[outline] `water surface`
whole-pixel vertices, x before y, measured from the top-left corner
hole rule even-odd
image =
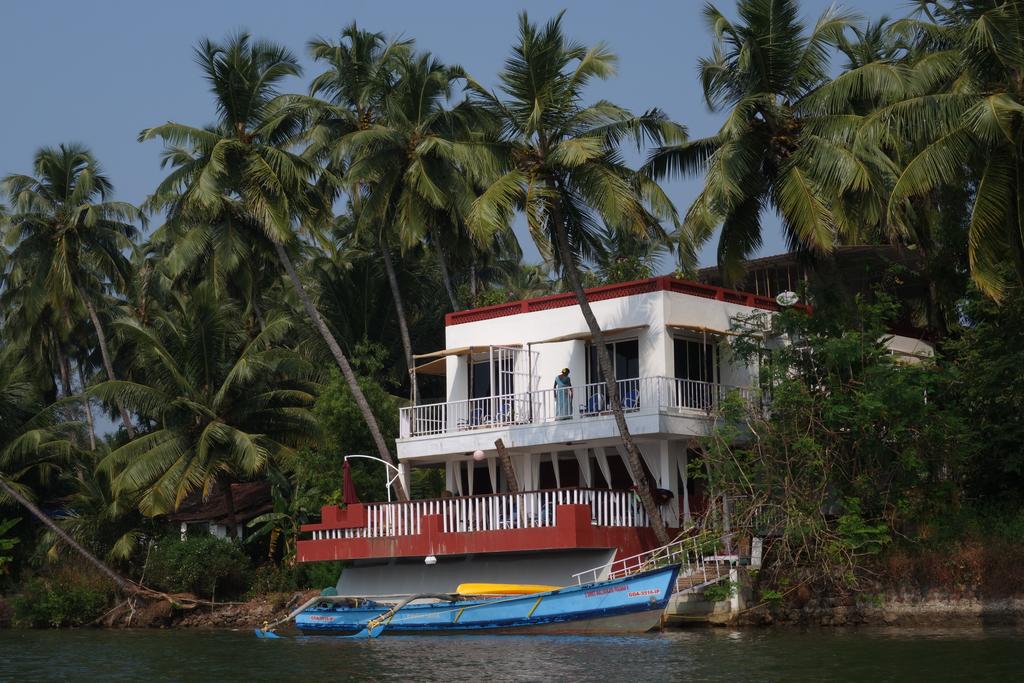
[[[469,681],[483,683],[511,680],[542,681],[628,681],[635,683],[662,681],[876,681],[1021,680],[1024,663],[1024,631],[1007,628],[981,629],[827,629],[803,631],[779,628],[759,630],[699,629],[626,637],[504,636],[391,636],[368,641],[316,639],[260,640],[247,632],[134,630],[0,631],[0,681],[275,681],[378,680]]]

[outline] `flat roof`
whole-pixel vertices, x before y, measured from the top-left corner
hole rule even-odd
[[[661,291],[666,291],[772,311],[778,311],[782,308],[773,298],[667,276],[662,276],[648,279],[589,288],[585,290],[589,302],[593,302]],[[445,326],[450,326],[537,311],[576,306],[578,301],[573,293],[564,293],[448,313],[445,317]],[[810,311],[809,307],[799,304],[793,308]]]

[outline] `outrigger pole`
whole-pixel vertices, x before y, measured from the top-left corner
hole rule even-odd
[[[454,596],[450,594],[423,593],[409,596],[387,611],[367,622],[364,628],[355,634],[335,637],[342,638],[376,638],[383,632],[395,614],[413,601],[419,599],[438,599],[452,602]],[[316,596],[295,609],[286,616],[272,623],[265,623],[263,627],[255,630],[255,635],[260,638],[269,639],[283,638],[272,630],[278,626],[293,619],[306,609],[319,601],[329,601],[336,596]]]

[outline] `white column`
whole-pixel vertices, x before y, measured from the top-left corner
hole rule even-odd
[[[498,493],[497,470],[497,457],[490,457],[486,460],[487,464],[492,493]]]
[[[407,495],[411,498],[411,469],[408,462],[400,461],[398,465],[399,471],[399,478]]]
[[[671,491],[674,495],[667,505],[667,517],[666,524],[674,529],[679,527],[680,507],[677,471],[678,450],[683,442],[663,440],[661,443],[660,474],[661,487]]]
[[[561,488],[560,472],[559,467],[559,453],[556,451],[552,451],[550,455],[552,465],[556,482],[556,488]]]
[[[689,527],[692,522],[689,500],[688,487],[688,453],[689,451],[688,444],[684,443],[682,453],[677,462],[682,483],[682,505],[683,527]]]
[[[580,474],[580,481],[582,486],[588,488],[593,488],[593,482],[590,458],[588,449],[573,449],[578,462]]]
[[[445,461],[445,479],[446,483],[445,486],[446,490],[454,494],[458,488],[456,481],[457,481],[457,462],[451,461]]]
[[[610,469],[608,464],[606,451],[604,447],[595,448],[595,457],[599,468],[607,484],[608,488],[611,488],[611,480]]]
[[[655,485],[660,488],[664,488],[661,472],[660,461],[662,454],[660,446],[665,441],[654,442],[638,443],[637,446],[647,467],[653,476]],[[623,446],[620,450],[620,455],[626,462],[626,454]]]
[[[474,495],[475,461],[469,459],[466,463],[467,474],[468,490],[468,495]]]
[[[640,486],[640,482],[637,481],[632,469],[628,463],[628,456],[624,446],[620,445],[616,445],[616,450],[632,480],[634,485]],[[641,454],[643,453],[643,449],[641,448]]]
[[[527,452],[522,454],[514,454],[510,456],[520,484],[520,491],[526,491],[534,490],[533,481],[533,469],[531,464],[532,456]]]

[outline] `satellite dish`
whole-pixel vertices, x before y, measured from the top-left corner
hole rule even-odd
[[[799,297],[794,291],[783,291],[776,296],[776,301],[780,306],[787,307],[791,307],[799,302]]]

